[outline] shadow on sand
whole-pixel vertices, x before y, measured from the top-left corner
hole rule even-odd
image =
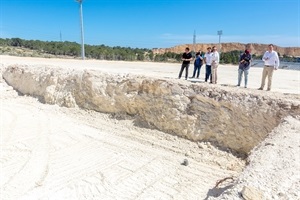
[[[229,189],[235,185],[231,184],[230,185],[220,188],[219,187],[215,187],[211,189],[210,188],[205,199],[203,200],[208,200],[209,197],[219,197],[222,193],[228,189]]]

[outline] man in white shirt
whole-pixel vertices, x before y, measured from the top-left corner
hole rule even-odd
[[[207,51],[204,56],[204,60],[206,65],[205,82],[207,82],[207,81],[210,77],[210,82],[212,82],[211,71],[211,61],[212,63],[211,56],[211,47],[209,47],[208,46]]]
[[[219,54],[216,47],[214,46],[213,45],[211,58],[212,60],[212,65],[211,63],[212,71],[212,83],[215,84],[217,83],[217,69],[219,64],[220,58]]]
[[[268,47],[268,51],[265,52],[262,58],[262,59],[264,62],[264,66],[262,74],[261,86],[260,86],[259,90],[263,90],[263,89],[265,85],[265,80],[268,75],[268,86],[267,91],[269,91],[271,90],[272,82],[272,78],[274,70],[277,70],[280,64],[278,54],[277,52],[273,50],[273,44],[270,44]]]

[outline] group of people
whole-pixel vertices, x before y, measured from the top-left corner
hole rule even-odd
[[[213,48],[209,47],[207,48],[207,52],[203,55],[201,50],[196,53],[194,64],[194,68],[193,75],[191,78],[195,78],[195,77],[199,78],[201,68],[204,62],[206,65],[206,70],[205,79],[206,83],[210,78],[210,83],[216,84],[217,82],[217,70],[220,59],[220,57],[216,47],[214,46]],[[188,46],[182,56],[182,65],[179,73],[179,77],[178,78],[180,79],[184,70],[185,70],[185,78],[187,81],[188,75],[188,73],[190,62],[194,59],[189,49]]]
[[[195,57],[193,75],[191,78],[199,78],[201,68],[204,62],[206,67],[205,76],[205,82],[210,81],[210,83],[215,84],[217,83],[217,71],[220,59],[220,56],[215,46],[207,48],[207,52],[203,55],[201,50],[196,53]],[[261,86],[260,86],[259,90],[263,90],[265,83],[266,78],[268,77],[268,85],[267,90],[269,91],[271,90],[273,71],[278,69],[279,65],[279,60],[278,53],[272,49],[274,48],[273,44],[268,45],[268,50],[264,54],[262,58],[264,62],[264,66],[262,74]],[[246,48],[246,50],[241,54],[239,58],[238,77],[238,81],[237,86],[241,85],[243,74],[244,76],[244,87],[247,88],[249,71],[251,64],[252,57],[250,48]],[[185,51],[182,55],[182,63],[178,78],[180,79],[184,70],[185,70],[185,79],[188,80],[188,73],[190,62],[194,60],[189,48],[186,47]]]

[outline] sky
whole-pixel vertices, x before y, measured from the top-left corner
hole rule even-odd
[[[218,43],[220,38],[221,43],[233,42],[273,44],[283,47],[300,47],[300,0],[121,0],[83,0],[82,7],[83,13],[84,43],[91,45],[101,45],[140,48],[167,48],[182,44],[192,44],[194,32],[196,36],[196,43]],[[81,43],[79,3],[73,0],[0,0],[0,38],[19,38],[29,40],[56,41],[67,41]],[[222,29],[221,37],[216,33]]]

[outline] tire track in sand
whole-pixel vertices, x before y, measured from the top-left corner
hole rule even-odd
[[[18,158],[16,162],[11,163],[4,159],[1,164],[1,168],[3,171],[3,180],[6,180],[1,187],[1,197],[4,199],[16,199],[20,197],[30,190],[41,184],[47,174],[48,168],[48,154],[49,156],[48,138],[47,133],[49,130],[47,123],[50,120],[46,113],[32,106],[21,104],[12,104],[8,103],[5,110],[13,115],[19,116],[11,119],[13,119],[12,123],[4,123],[4,135],[10,135],[8,141],[1,145],[1,150],[4,157],[7,152],[11,152],[11,159]]]
[[[6,109],[13,113],[18,110],[14,130],[7,127],[8,132],[13,131],[9,142],[3,146],[4,154],[19,158],[22,167],[15,162],[3,162],[3,174],[8,174],[10,177],[1,188],[1,195],[7,199],[131,199],[160,199],[204,199],[209,189],[213,187],[216,181],[227,176],[234,175],[238,172],[223,169],[209,161],[201,157],[203,154],[194,153],[188,158],[190,163],[187,167],[180,164],[185,156],[186,152],[196,151],[192,143],[181,138],[173,139],[171,135],[140,128],[132,128],[104,115],[91,116],[87,113],[73,113],[68,109],[48,105],[44,105],[23,97],[11,102],[5,102]],[[92,118],[97,119],[91,123]]]

